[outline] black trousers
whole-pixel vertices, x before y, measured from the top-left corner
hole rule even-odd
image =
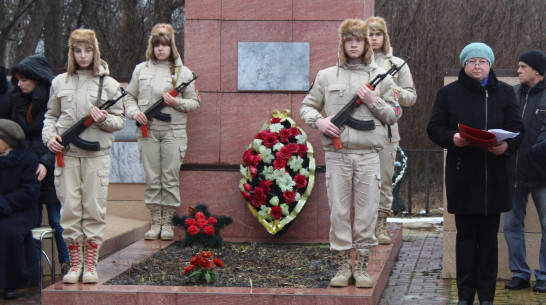
[[[471,304],[477,291],[479,301],[493,301],[494,299],[498,269],[498,244],[497,237],[500,220],[500,213],[492,214],[455,214],[455,222],[457,231],[456,238],[456,266],[458,293],[459,300],[468,300]]]

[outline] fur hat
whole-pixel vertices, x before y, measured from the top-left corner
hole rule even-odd
[[[0,139],[7,143],[10,147],[14,148],[25,139],[25,134],[23,130],[19,124],[11,120],[5,119],[0,119]]]
[[[175,33],[173,27],[169,24],[156,24],[153,28],[150,35],[148,43],[148,47],[146,53],[146,59],[151,61],[156,59],[154,53],[154,40],[160,37],[165,37],[170,44],[171,50],[171,56],[173,61],[179,58],[179,54],[176,47],[175,38]]]
[[[470,59],[478,57],[483,58],[489,61],[490,65],[488,66],[492,67],[494,62],[494,54],[492,50],[489,46],[484,43],[480,42],[473,42],[464,47],[460,54],[460,61],[462,66],[464,67],[466,62]]]
[[[386,22],[383,18],[375,16],[373,16],[368,18],[365,22],[368,29],[368,31],[377,30],[381,31],[383,34],[384,38],[383,42],[382,51],[385,55],[386,54],[390,51],[391,44],[390,43],[390,38],[388,34]]]
[[[544,53],[542,51],[538,50],[531,50],[524,53],[519,57],[518,61],[524,62],[525,63],[535,70],[541,75],[544,76],[546,71],[546,57]]]
[[[344,47],[344,43],[346,39],[352,36],[359,38],[363,38],[365,41],[365,47],[363,57],[364,63],[371,63],[373,56],[373,51],[371,47],[369,42],[367,28],[364,21],[360,19],[347,19],[342,22],[339,28],[339,39],[340,37],[338,54],[339,62],[340,66],[346,65],[348,61],[347,58]]]
[[[99,44],[94,31],[89,29],[77,29],[72,32],[69,38],[68,67],[67,71],[69,75],[74,74],[77,69],[77,64],[74,57],[74,49],[75,45],[83,44],[84,45],[93,48],[93,62],[91,67],[94,75],[98,75],[101,64]]]

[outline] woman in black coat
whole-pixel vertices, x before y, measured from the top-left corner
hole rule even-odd
[[[40,227],[42,223],[42,204],[46,205],[48,216],[49,224],[54,230],[58,256],[63,275],[70,268],[68,250],[62,235],[63,229],[60,224],[60,216],[61,204],[57,197],[54,185],[54,173],[55,161],[54,156],[44,144],[41,138],[44,118],[49,98],[49,90],[53,77],[53,73],[46,58],[42,56],[28,56],[11,68],[13,88],[10,97],[13,104],[12,120],[16,122],[23,128],[25,135],[25,142],[28,148],[38,156],[39,162],[36,172],[38,179],[41,183],[40,196],[38,204],[38,220],[35,226]]]
[[[40,183],[35,174],[38,163],[36,155],[28,150],[23,142],[24,138],[24,132],[15,122],[0,118],[0,287],[3,291],[5,300],[18,298],[17,289],[26,287],[39,281],[38,258],[31,231],[37,220],[37,201],[40,187]]]
[[[512,87],[498,80],[490,67],[494,61],[494,55],[490,47],[482,43],[471,43],[462,50],[460,58],[463,67],[459,73],[458,80],[440,89],[427,127],[428,135],[433,142],[447,150],[445,174],[445,178],[448,212],[454,214],[457,231],[456,242],[456,263],[459,304],[472,304],[476,291],[481,304],[492,304],[494,298],[498,264],[498,253],[497,236],[501,213],[511,210],[511,199],[508,170],[508,156],[517,149],[518,138],[498,142],[496,146],[484,149],[471,146],[469,141],[459,134],[458,123],[480,130],[499,129],[522,133],[524,129]]]

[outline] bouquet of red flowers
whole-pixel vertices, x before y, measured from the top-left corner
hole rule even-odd
[[[282,113],[277,111],[272,114],[273,118],[264,124],[261,130],[254,138],[248,149],[243,153],[243,164],[239,167],[243,177],[240,181],[239,187],[244,198],[248,203],[249,208],[270,234],[276,234],[295,218],[304,206],[314,184],[315,164],[312,146],[307,140],[306,134],[295,123],[289,116],[289,110]]]
[[[208,251],[202,251],[202,252],[193,256],[190,260],[190,264],[184,268],[184,273],[190,281],[195,280],[196,282],[205,280],[208,284],[214,281],[217,275],[215,268],[215,266],[224,267],[224,263],[218,258],[213,258],[213,254]]]
[[[184,246],[192,246],[196,244],[201,244],[213,247],[217,247],[223,245],[223,240],[220,234],[220,230],[224,227],[232,223],[232,217],[222,215],[212,216],[208,210],[207,206],[203,204],[198,204],[195,208],[191,207],[189,209],[189,215],[181,217],[177,215],[173,215],[173,225],[177,226],[185,231],[185,237],[182,241]]]

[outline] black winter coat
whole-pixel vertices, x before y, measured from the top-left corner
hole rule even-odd
[[[523,119],[526,132],[516,153],[512,156],[510,168],[514,187],[541,187],[546,186],[546,162],[534,158],[529,152],[532,146],[536,143],[543,123],[546,118],[546,81],[542,80],[531,89],[523,84],[514,86],[517,102],[520,108],[520,115]]]
[[[36,177],[35,172],[38,165],[38,160],[34,153],[28,151],[24,144],[20,144],[7,156],[0,157],[0,288],[23,288],[37,282],[39,277],[37,252],[32,238],[31,229],[35,226],[38,216],[37,201],[39,193],[40,184]]]
[[[497,156],[485,150],[470,146],[461,148],[454,146],[453,137],[457,132],[459,123],[475,128],[484,130],[493,129],[504,129],[509,131],[523,133],[524,129],[512,87],[505,83],[498,81],[492,69],[485,88],[476,80],[470,77],[461,69],[459,73],[458,80],[440,89],[427,127],[428,135],[433,142],[447,150],[445,170],[445,178],[448,212],[455,214],[480,214],[497,213],[509,211],[512,207],[510,182],[508,172],[508,154],[515,152],[521,135],[514,139],[506,140],[509,146],[505,155]]]
[[[58,201],[54,185],[54,175],[55,157],[43,143],[41,136],[42,132],[44,117],[47,110],[47,105],[49,98],[49,90],[53,76],[52,70],[44,57],[38,56],[28,56],[12,68],[12,75],[19,73],[30,79],[38,81],[38,85],[32,93],[28,94],[24,94],[16,84],[11,93],[11,97],[13,104],[13,111],[11,119],[19,124],[23,129],[25,133],[25,140],[27,147],[37,155],[40,163],[46,167],[47,171],[47,175],[41,183],[41,188],[40,203],[53,203]],[[29,111],[30,107],[30,122],[28,117]],[[17,79],[13,76],[12,81]]]
[[[6,71],[4,67],[0,65],[0,119],[11,119],[12,105],[10,100],[9,95],[10,84],[6,77]]]
[[[542,164],[546,163],[546,118],[543,122],[543,123],[542,127],[536,142],[531,148],[530,151],[531,156],[538,162]]]

